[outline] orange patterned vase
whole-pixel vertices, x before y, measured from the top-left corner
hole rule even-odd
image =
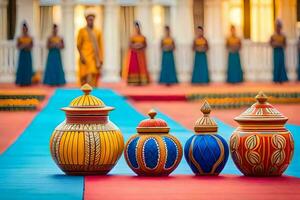
[[[243,174],[247,176],[280,176],[287,168],[293,157],[294,144],[293,139],[291,134],[284,126],[288,119],[288,118],[284,116],[270,104],[267,101],[267,96],[261,92],[256,96],[257,102],[235,119],[240,125],[233,133],[230,140],[230,149],[232,157],[236,165]]]
[[[160,119],[154,119],[156,112],[153,110],[148,113],[150,119],[143,120],[138,126],[137,129],[138,134],[131,137],[126,144],[124,152],[126,161],[129,166],[134,172],[140,176],[166,176],[170,174],[177,167],[181,160],[182,156],[182,148],[180,143],[177,138],[169,134],[169,128],[167,124],[164,120]]]
[[[100,98],[90,95],[92,89],[87,83],[81,88],[84,93],[84,95],[78,97],[73,100],[68,107],[62,108],[62,109],[66,114],[66,120],[56,127],[52,135],[50,142],[50,150],[53,159],[63,172],[69,175],[82,175],[107,174],[115,165],[123,152],[124,142],[121,132],[118,127],[109,120],[108,113],[115,108],[106,106]]]

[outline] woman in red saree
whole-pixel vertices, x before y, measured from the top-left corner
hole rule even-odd
[[[129,49],[128,58],[125,63],[125,65],[123,69],[123,77],[127,82],[128,84],[133,85],[145,85],[149,83],[150,81],[149,74],[147,68],[146,55],[145,50],[147,46],[147,42],[145,37],[141,34],[140,26],[138,22],[135,22],[135,34],[130,38]]]

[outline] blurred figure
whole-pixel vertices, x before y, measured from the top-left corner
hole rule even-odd
[[[192,81],[191,79],[192,84],[210,83],[209,82],[209,74],[207,61],[207,57],[206,53],[208,49],[209,49],[207,40],[204,36],[203,28],[200,26],[198,26],[197,29],[196,37],[193,43],[193,51],[195,52],[194,63],[193,71],[192,76]]]
[[[33,41],[32,37],[28,34],[28,26],[25,21],[22,25],[22,34],[17,40],[17,47],[19,50],[19,56],[17,70],[16,75],[16,79],[15,83],[18,85],[22,86],[31,85],[32,83],[33,70],[32,63],[31,51],[33,46]]]
[[[45,72],[44,75],[44,84],[51,85],[51,86],[62,85],[66,83],[65,79],[65,75],[63,69],[60,50],[64,48],[64,42],[62,38],[58,36],[58,28],[56,24],[53,25],[52,35],[48,38],[47,45],[48,51],[49,49],[48,55]]]
[[[227,82],[230,83],[238,83],[243,82],[243,73],[240,60],[240,56],[239,52],[241,48],[241,40],[236,35],[236,30],[234,25],[231,25],[230,31],[231,33],[229,37],[227,38],[226,43],[226,47],[228,51],[228,61],[227,78]]]
[[[102,36],[101,32],[94,27],[95,12],[91,9],[87,9],[85,13],[86,23],[87,21],[87,26],[79,30],[77,41],[77,48],[80,56],[79,65],[79,79],[81,85],[88,83],[93,87],[97,87],[99,78],[101,73],[101,68],[103,64],[103,43]]]
[[[280,83],[288,81],[288,79],[285,66],[285,60],[284,49],[286,45],[286,37],[282,34],[281,29],[282,31],[282,24],[280,20],[276,20],[275,25],[275,33],[271,36],[270,41],[270,43],[273,49],[273,81],[276,83]]]
[[[141,32],[140,25],[137,21],[134,25],[135,27],[135,32],[131,38],[130,37],[129,49],[129,53],[127,62],[125,64],[123,71],[123,77],[127,82],[128,84],[135,85],[144,85],[149,83],[150,81],[148,70],[147,71],[146,55],[145,51],[147,47],[147,42],[145,36],[143,36]]]
[[[165,35],[161,42],[162,56],[161,70],[159,83],[163,83],[164,84],[169,85],[173,84],[178,83],[175,65],[174,57],[173,52],[175,49],[175,43],[172,37],[171,38],[170,30],[169,26],[165,26]]]
[[[298,63],[297,76],[297,80],[300,81],[300,36],[298,39],[298,46],[297,44],[298,48]]]

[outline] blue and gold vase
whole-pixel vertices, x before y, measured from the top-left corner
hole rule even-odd
[[[203,117],[197,120],[194,127],[195,135],[188,139],[185,145],[184,151],[186,160],[193,172],[197,175],[217,175],[221,172],[224,167],[226,163],[228,158],[229,152],[228,144],[226,142],[221,136],[217,134],[218,128],[216,122],[209,116],[211,111],[209,104],[205,100],[205,102],[201,108],[201,112],[203,113]]]
[[[180,162],[182,158],[182,148],[180,143],[177,138],[169,134],[170,129],[165,121],[161,119],[157,118],[155,120],[156,112],[152,109],[148,114],[150,117],[150,119],[146,119],[140,122],[137,128],[138,133],[130,138],[126,144],[124,153],[126,161],[129,166],[137,175],[142,176],[167,176],[177,167]]]

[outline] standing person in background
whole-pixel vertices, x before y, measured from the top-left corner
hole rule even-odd
[[[17,40],[17,47],[19,50],[19,56],[17,70],[16,75],[16,79],[15,83],[18,85],[22,86],[31,85],[32,83],[33,70],[32,63],[31,51],[33,47],[33,41],[32,37],[28,34],[28,26],[25,21],[22,25],[22,34]]]
[[[103,43],[102,36],[101,32],[94,27],[94,21],[96,16],[94,11],[88,8],[85,13],[86,23],[87,21],[87,26],[79,30],[77,41],[77,48],[80,56],[79,63],[79,80],[81,85],[88,83],[93,87],[97,87],[99,78],[101,73],[101,68],[103,64]]]
[[[228,63],[227,78],[227,82],[230,83],[238,83],[243,82],[243,73],[240,60],[240,56],[239,52],[241,48],[241,40],[236,35],[236,30],[234,25],[231,25],[230,31],[231,33],[229,37],[227,38],[226,43],[226,47],[228,51]]]
[[[297,80],[300,81],[300,37],[299,35],[298,41],[297,48],[298,46],[297,50],[298,48],[298,61],[297,76]]]
[[[209,73],[207,61],[207,57],[206,53],[209,48],[208,43],[205,37],[204,36],[203,29],[200,25],[197,28],[197,34],[195,39],[193,43],[193,50],[195,53],[194,64],[192,76],[192,81],[191,79],[192,84],[204,84],[209,83],[210,79],[209,78]]]
[[[140,24],[137,22],[134,23],[135,28],[135,32],[131,38],[130,38],[128,59],[124,67],[122,76],[126,80],[128,84],[135,85],[145,85],[149,83],[150,79],[149,74],[147,69],[146,54],[147,42],[145,36],[141,34]]]
[[[288,81],[288,79],[285,64],[285,59],[284,50],[286,46],[286,39],[285,35],[283,35],[281,31],[282,29],[282,24],[280,20],[276,20],[275,25],[275,33],[271,36],[270,41],[270,43],[273,49],[273,81],[276,83],[280,83]]]
[[[42,83],[53,86],[59,85],[63,85],[66,83],[65,79],[65,75],[63,69],[60,50],[64,48],[64,42],[62,38],[58,36],[58,28],[56,24],[53,25],[52,35],[48,38],[47,45],[48,51],[49,49],[48,55],[45,72],[44,77],[44,82]]]
[[[159,83],[163,83],[164,84],[169,85],[173,84],[178,83],[175,64],[174,58],[174,54],[173,53],[175,49],[175,43],[172,37],[171,38],[170,30],[169,26],[165,26],[165,36],[162,40],[161,42],[162,56],[161,70]]]

